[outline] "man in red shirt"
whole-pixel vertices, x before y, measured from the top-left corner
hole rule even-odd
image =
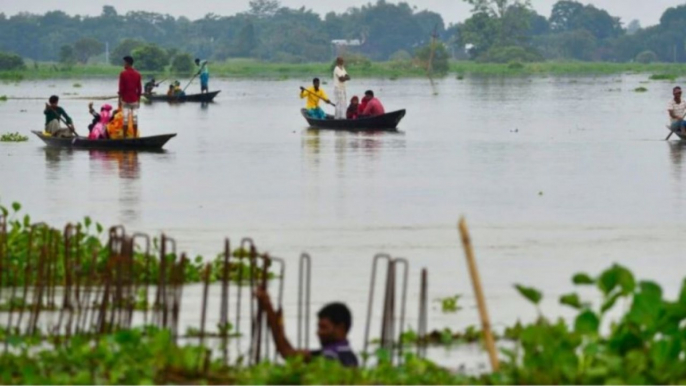
[[[133,134],[138,137],[138,132],[137,111],[139,107],[141,94],[143,89],[141,75],[133,67],[134,59],[130,56],[123,57],[124,65],[124,71],[120,72],[119,83],[119,101],[124,113],[124,126],[128,127],[129,122],[133,120]],[[124,137],[128,136],[126,128],[124,131]]]
[[[367,101],[366,105],[360,117],[373,117],[385,114],[385,110],[383,106],[379,100],[375,97],[373,91],[369,90],[365,92],[365,98]]]

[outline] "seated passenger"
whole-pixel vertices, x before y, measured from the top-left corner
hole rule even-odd
[[[365,98],[368,99],[365,108],[360,117],[373,117],[383,115],[385,114],[385,110],[383,106],[379,100],[375,97],[373,91],[369,90],[365,92]]]
[[[357,119],[359,112],[358,113],[359,105],[359,99],[357,96],[353,96],[353,97],[347,111],[347,119]]]
[[[89,127],[89,131],[90,133],[88,138],[93,140],[102,139],[108,139],[107,130],[107,126],[113,118],[111,114],[112,106],[108,104],[104,104],[101,108],[100,113],[97,113],[93,108],[93,104],[92,101],[89,105],[89,112],[94,118],[93,123]]]

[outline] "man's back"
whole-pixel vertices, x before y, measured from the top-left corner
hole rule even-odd
[[[138,103],[142,92],[141,87],[141,76],[134,68],[127,68],[120,73],[119,84],[119,93],[124,103]]]
[[[372,98],[368,103],[365,109],[364,115],[369,116],[377,116],[385,114],[385,110],[383,106],[380,101],[376,98]]]

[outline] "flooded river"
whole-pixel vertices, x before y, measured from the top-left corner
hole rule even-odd
[[[143,105],[139,114],[143,134],[178,133],[162,153],[136,154],[49,150],[34,136],[26,143],[0,143],[0,203],[21,202],[34,219],[60,225],[87,215],[105,224],[124,224],[130,230],[157,233],[163,231],[176,238],[181,249],[210,256],[221,250],[223,237],[252,237],[260,248],[287,259],[286,312],[292,332],[297,292],[297,257],[305,250],[313,256],[313,309],[333,299],[348,302],[354,311],[353,343],[361,348],[372,257],[380,251],[411,260],[408,324],[416,328],[419,268],[429,268],[431,299],[463,293],[462,312],[445,315],[432,303],[429,329],[458,328],[479,323],[456,225],[461,214],[468,218],[495,328],[537,315],[517,294],[511,285],[521,283],[542,289],[546,295],[542,308],[547,315],[569,315],[557,305],[557,297],[572,290],[570,278],[577,271],[595,273],[617,261],[630,267],[642,278],[650,278],[663,284],[669,297],[675,295],[683,277],[686,218],[686,147],[677,142],[665,142],[666,107],[673,84],[665,82],[642,83],[648,75],[626,76],[443,80],[433,90],[426,80],[357,80],[351,84],[350,96],[373,88],[388,111],[406,107],[408,113],[397,134],[340,133],[308,130],[299,110],[298,86],[307,84],[305,79],[281,81],[213,80],[211,87],[223,90],[214,104]],[[76,93],[80,96],[115,94],[116,80],[79,81],[84,87],[75,88],[72,81],[43,81],[0,85],[0,93],[13,97],[47,97],[53,93]],[[1,132],[18,131],[25,135],[42,127],[44,100],[0,101]],[[73,116],[81,133],[87,132],[87,101],[63,98],[62,105]],[[650,89],[645,94],[632,91],[641,85]],[[445,360],[444,351],[433,354]]]

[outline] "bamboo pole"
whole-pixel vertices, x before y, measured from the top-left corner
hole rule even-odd
[[[459,228],[471,278],[480,316],[486,348],[488,352],[492,368],[494,372],[499,371],[499,362],[493,337],[485,298],[478,270],[475,259],[471,240],[465,218],[462,218],[459,223]]]

